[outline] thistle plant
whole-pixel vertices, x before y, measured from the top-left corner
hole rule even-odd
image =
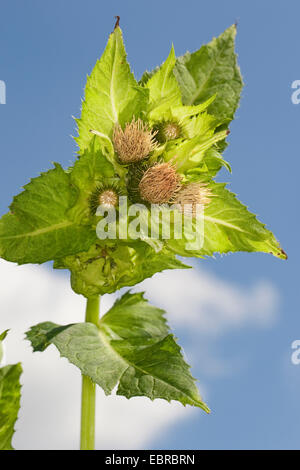
[[[78,155],[71,167],[64,170],[58,162],[50,170],[31,180],[13,200],[9,212],[0,219],[0,256],[6,260],[21,264],[54,261],[53,268],[70,270],[72,289],[87,299],[85,323],[62,325],[45,322],[32,327],[26,334],[35,351],[43,351],[53,343],[61,354],[81,370],[82,376],[81,449],[94,449],[95,409],[95,385],[100,386],[107,395],[117,386],[117,394],[129,398],[139,396],[177,401],[209,411],[201,396],[180,348],[166,321],[164,311],[149,304],[142,293],[126,292],[103,317],[99,315],[100,296],[138,283],[163,270],[189,268],[177,256],[203,258],[217,254],[241,251],[270,253],[278,258],[286,259],[286,255],[273,235],[223,184],[215,181],[216,174],[224,167],[230,171],[230,167],[221,154],[227,146],[228,128],[237,108],[243,84],[234,50],[235,26],[230,27],[219,37],[195,52],[176,58],[173,46],[165,62],[153,71],[144,74],[138,83],[127,61],[121,30],[118,21],[102,56],[88,78],[80,118],[76,119]],[[151,215],[154,206],[159,209],[170,208],[173,216],[155,222]],[[204,232],[200,244],[190,244],[191,239],[198,236],[196,218],[199,205]],[[189,219],[189,229],[177,236],[178,215]],[[113,231],[108,230],[109,221],[113,226]],[[126,212],[121,208],[126,200]]]

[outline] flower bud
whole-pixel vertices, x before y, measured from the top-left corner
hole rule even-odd
[[[205,183],[198,183],[190,183],[183,185],[181,189],[177,193],[174,199],[174,204],[177,204],[182,211],[195,217],[197,209],[197,204],[204,206],[209,204],[211,200],[210,198],[211,194],[210,190]]]
[[[150,203],[157,204],[161,204],[171,202],[180,187],[180,176],[176,172],[176,168],[170,163],[167,162],[163,163],[159,163],[151,167],[144,173],[139,185],[139,191],[142,199]]]
[[[118,186],[112,185],[98,185],[91,195],[89,199],[89,203],[91,214],[95,215],[98,207],[103,206],[108,209],[115,207],[118,205],[119,198],[120,192],[117,187]]]
[[[133,119],[131,123],[127,123],[124,130],[118,124],[115,128],[113,137],[114,147],[119,159],[123,163],[131,163],[140,161],[147,157],[152,152],[156,146],[155,136],[156,132],[151,131],[148,126],[140,118],[136,121]]]
[[[155,127],[157,130],[156,140],[161,143],[164,143],[168,141],[177,139],[178,138],[182,135],[182,131],[180,126],[177,122],[171,121],[167,121],[165,122],[160,123]]]

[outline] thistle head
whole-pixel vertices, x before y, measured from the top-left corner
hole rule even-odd
[[[155,138],[156,132],[149,129],[148,125],[140,119],[136,121],[133,119],[131,123],[127,123],[123,131],[120,125],[117,125],[114,130],[113,139],[115,151],[117,152],[119,158],[122,163],[132,163],[140,161],[147,157],[152,152],[156,146]]]
[[[197,205],[201,205],[202,207],[209,204],[211,200],[211,192],[209,188],[207,188],[207,184],[203,183],[198,183],[190,183],[183,185],[181,189],[177,193],[174,199],[174,204],[178,205],[181,211],[196,217]]]
[[[167,203],[172,201],[180,187],[180,176],[177,174],[175,166],[169,162],[162,163],[158,163],[146,170],[141,179],[139,185],[139,192],[142,199],[150,203],[159,204]]]
[[[173,121],[164,121],[166,122],[159,123],[156,127],[157,131],[156,140],[160,142],[160,143],[164,143],[168,141],[177,139],[178,138],[182,135],[182,130],[180,126],[177,122]]]
[[[112,208],[117,206],[119,201],[120,191],[116,185],[107,185],[99,184],[95,189],[90,196],[89,201],[90,210],[93,216],[95,215],[98,207],[102,206],[108,209]]]

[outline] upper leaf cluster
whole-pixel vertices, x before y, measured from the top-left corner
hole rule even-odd
[[[70,268],[73,290],[88,297],[116,290],[125,285],[133,285],[158,271],[186,266],[176,260],[176,253],[185,256],[201,256],[238,251],[260,251],[270,253],[280,258],[287,258],[274,236],[222,184],[215,183],[213,179],[222,166],[230,167],[220,154],[226,145],[229,124],[238,106],[242,83],[234,49],[236,29],[233,25],[219,37],[195,52],[176,58],[173,46],[166,62],[152,72],[146,72],[138,83],[128,65],[120,27],[110,35],[106,49],[87,80],[81,116],[77,121],[79,155],[73,166],[66,171],[58,164],[51,170],[33,179],[13,201],[9,212],[0,219],[0,255],[5,259],[19,263],[40,263],[55,260],[54,268]],[[211,195],[210,202],[205,210],[205,240],[201,249],[187,252],[184,239],[159,240],[155,243],[142,232],[139,240],[99,240],[96,235],[97,216],[91,211],[91,195],[100,187],[115,187],[130,199],[137,165],[124,164],[120,161],[114,147],[113,135],[117,124],[123,128],[134,119],[140,119],[152,129],[159,131],[166,122],[178,126],[178,135],[163,142],[159,140],[145,163],[150,166],[160,162],[172,162],[183,183],[201,183],[206,185]]]

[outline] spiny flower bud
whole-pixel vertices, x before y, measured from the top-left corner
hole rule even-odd
[[[182,186],[181,190],[177,193],[173,203],[179,205],[180,209],[187,214],[194,216],[196,215],[197,208],[197,204],[204,206],[210,203],[211,190],[207,188],[207,184],[203,183],[198,183],[189,183],[183,186]]]
[[[112,185],[105,185],[100,184],[96,188],[91,195],[89,199],[89,204],[92,215],[95,215],[96,211],[99,206],[103,206],[108,209],[112,208],[117,206],[119,199],[120,192],[117,187],[118,186]]]
[[[171,202],[180,187],[180,176],[176,173],[176,169],[173,164],[166,162],[168,163],[158,163],[146,170],[139,184],[139,191],[142,199],[154,204],[161,204]]]
[[[111,189],[106,189],[108,190],[104,190],[99,196],[99,204],[102,205],[109,207],[114,207],[117,205],[118,199],[118,195]]]
[[[127,123],[123,131],[120,125],[115,126],[113,138],[115,151],[117,152],[119,158],[122,163],[130,163],[137,162],[147,157],[156,146],[155,137],[156,132],[151,131],[146,123],[139,119],[135,122],[134,118],[131,123]]]
[[[161,143],[165,143],[165,142],[179,138],[181,136],[182,132],[180,125],[176,122],[172,121],[168,121],[160,123],[155,127],[157,130],[156,140]]]

